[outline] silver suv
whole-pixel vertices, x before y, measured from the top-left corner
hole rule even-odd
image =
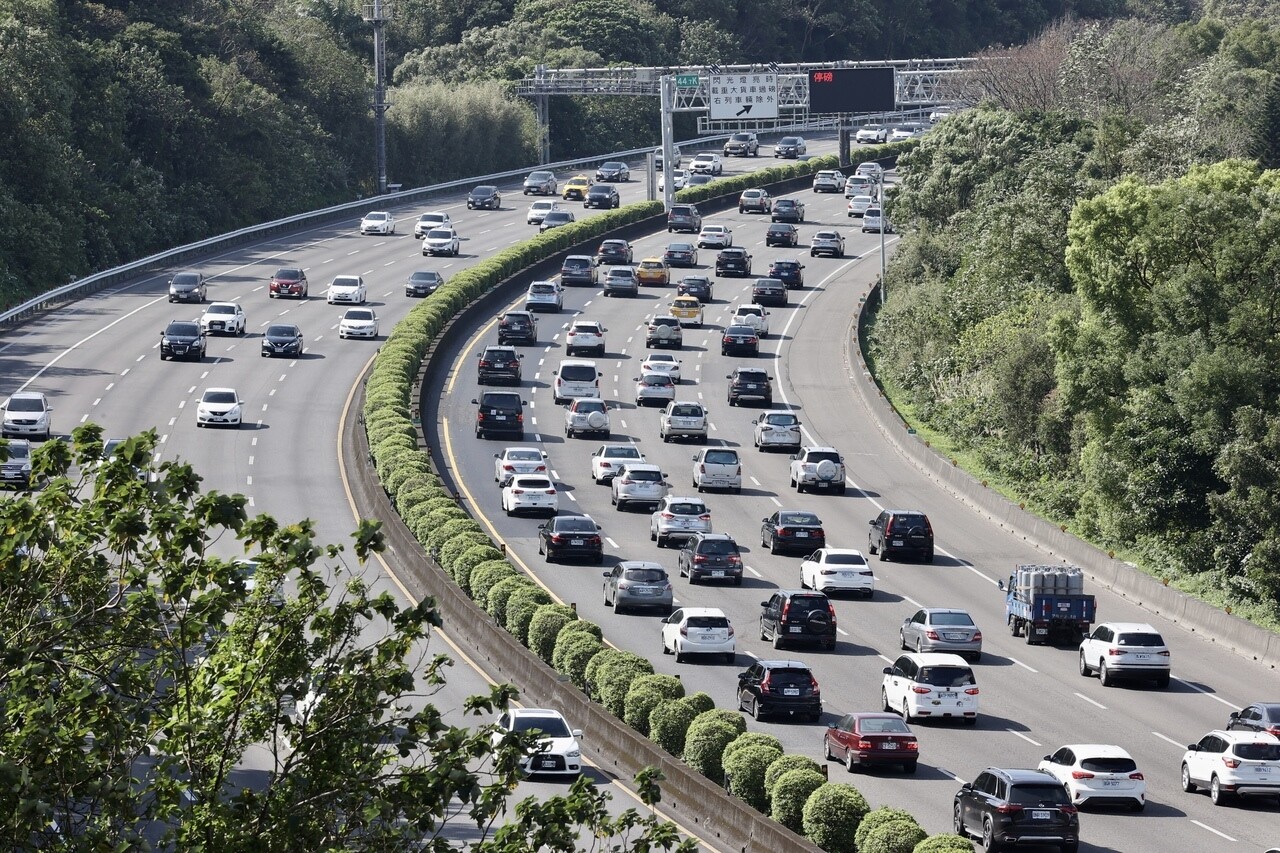
[[[629,504],[644,504],[652,509],[657,507],[669,491],[670,486],[665,474],[658,465],[646,463],[625,464],[617,475],[611,479],[611,502],[618,511],[624,511]]]
[[[673,539],[684,539],[701,532],[712,532],[711,512],[701,497],[673,496],[667,495],[660,503],[651,516],[650,529],[650,539],[656,542],[659,548],[664,547]]]
[[[678,318],[669,316],[656,316],[650,319],[646,334],[645,348],[660,347],[667,347],[680,348],[682,344],[682,328]]]
[[[665,443],[675,438],[693,438],[705,444],[708,439],[708,422],[706,409],[701,403],[689,401],[673,401],[668,404],[660,416],[659,435]]]
[[[20,391],[13,394],[7,401],[0,431],[0,437],[20,437],[37,438],[48,441],[51,434],[51,409],[44,392]]]
[[[803,448],[791,457],[790,468],[790,484],[799,493],[807,490],[833,491],[843,495],[846,491],[845,466],[838,451],[831,447],[809,446]]]

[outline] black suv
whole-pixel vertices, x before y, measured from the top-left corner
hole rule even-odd
[[[760,660],[739,675],[737,693],[739,709],[748,711],[755,719],[760,720],[767,714],[805,715],[816,723],[822,716],[821,692],[817,681],[807,665],[795,660]]]
[[[481,185],[472,189],[468,195],[466,203],[468,209],[486,209],[499,210],[501,206],[501,196],[497,187],[493,185]]]
[[[678,231],[696,233],[702,230],[702,217],[696,205],[690,204],[674,204],[669,211],[667,224],[668,232]]]
[[[759,150],[759,143],[755,133],[745,132],[734,133],[724,144],[722,151],[723,156],[738,156],[742,157],[753,156],[758,156]]]
[[[786,307],[788,303],[788,288],[784,281],[778,278],[757,278],[753,286],[751,302],[760,305],[776,307]]]
[[[804,284],[803,271],[805,267],[799,260],[791,259],[777,259],[772,262],[768,271],[768,276],[782,281],[788,289],[794,289],[803,288]]]
[[[498,344],[537,344],[537,318],[529,311],[508,311],[499,318],[498,331]]]
[[[582,285],[592,287],[597,284],[597,263],[595,257],[584,255],[569,255],[563,261],[560,273],[561,285]]]
[[[924,562],[932,562],[934,555],[934,536],[929,520],[923,512],[911,510],[885,510],[869,522],[868,549],[870,554],[879,554],[881,561],[904,555],[913,555]]]
[[[746,277],[751,275],[752,257],[745,248],[737,247],[730,247],[722,250],[718,253],[715,263],[715,275],[720,276],[726,276],[733,275]]]
[[[730,325],[722,332],[721,355],[737,354],[745,351],[749,355],[755,356],[759,355],[759,337],[756,331],[751,326],[741,325]],[[733,399],[731,392],[729,399]]]
[[[584,201],[584,208],[593,208],[614,209],[620,207],[620,196],[616,187],[611,184],[596,184],[588,189]]]
[[[727,393],[727,401],[730,406],[739,405],[743,399],[756,399],[761,401],[767,409],[772,406],[772,396],[771,377],[765,369],[759,368],[739,367],[725,377],[730,380]]]
[[[794,225],[786,223],[774,223],[767,228],[765,238],[767,247],[779,246],[784,247],[797,247],[799,242],[799,233]]]
[[[596,259],[598,264],[623,265],[630,265],[633,261],[633,251],[629,242],[623,239],[609,239],[602,242],[597,252]]]
[[[727,534],[721,533],[699,532],[686,539],[678,556],[678,567],[680,576],[688,576],[692,585],[704,578],[719,579],[731,579],[739,587],[742,582],[743,563],[735,540]]]
[[[1063,853],[1075,853],[1079,843],[1079,823],[1078,812],[1064,786],[1050,774],[1041,770],[987,768],[971,783],[965,783],[954,797],[953,828],[956,835],[981,839],[983,850],[995,850],[1025,842],[1033,844],[1056,844]]]
[[[677,283],[677,294],[694,296],[704,305],[712,302],[713,284],[707,276],[686,276]]]
[[[805,219],[805,206],[803,202],[795,199],[783,198],[776,201],[772,209],[771,218],[773,222],[782,222],[803,223]]]
[[[482,385],[493,384],[507,384],[518,385],[522,381],[521,356],[512,346],[488,346],[478,355],[478,383]]]
[[[772,641],[775,650],[790,642],[814,642],[829,650],[835,649],[837,635],[836,614],[830,599],[821,592],[802,590],[783,590],[775,591],[768,600],[761,602],[760,633],[761,641]]]
[[[484,391],[479,399],[473,399],[472,403],[478,406],[475,428],[476,438],[483,438],[497,434],[514,436],[521,441],[524,437],[523,407],[525,403],[518,392],[504,391]]]
[[[161,334],[160,360],[183,358],[187,359],[202,360],[206,353],[206,336],[199,323],[194,321],[171,321]]]

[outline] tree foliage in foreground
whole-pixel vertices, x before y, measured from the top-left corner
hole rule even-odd
[[[673,849],[680,844],[674,828],[634,809],[613,818],[605,794],[582,779],[563,796],[508,804],[533,738],[510,734],[494,745],[492,726],[451,726],[431,702],[450,660],[430,653],[431,631],[441,623],[432,599],[408,606],[370,590],[362,566],[384,544],[377,523],[362,521],[346,547],[319,544],[311,521],[283,524],[265,515],[248,517],[245,496],[201,491],[199,476],[185,463],[165,462],[151,484],[137,475],[150,469],[155,432],[130,438],[101,468],[102,430],[91,423],[76,428],[71,442],[47,441],[33,456],[43,489],[0,501],[0,648],[5,664],[0,680],[0,847],[7,849],[161,849],[287,851],[450,849],[450,832],[464,832],[477,851],[570,850],[610,844],[612,849]],[[507,684],[465,701],[466,713],[493,717],[516,693]],[[650,806],[659,799],[656,772],[639,777],[642,800]],[[235,560],[237,553],[254,562],[255,572]]]

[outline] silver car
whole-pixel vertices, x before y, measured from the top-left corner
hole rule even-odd
[[[660,503],[656,511],[652,513],[650,525],[650,540],[657,542],[658,547],[665,547],[674,539],[678,541],[700,532],[712,532],[711,512],[701,497],[672,496],[668,495]]]
[[[611,482],[611,502],[618,511],[623,511],[629,504],[636,503],[644,504],[652,508],[657,506],[668,493],[670,487],[660,466],[648,463],[626,464]]]
[[[762,452],[767,449],[778,448],[789,449],[793,451],[799,450],[802,443],[801,423],[796,415],[790,412],[769,412],[754,420],[754,446]]]
[[[647,607],[657,608],[669,614],[673,607],[673,587],[665,568],[656,562],[642,561],[621,561],[610,570],[603,572],[603,597],[606,606],[612,605],[616,614],[622,613],[624,609]]]
[[[671,375],[664,373],[655,373],[651,372],[635,378],[635,401],[637,407],[643,406],[655,401],[664,402],[674,401],[676,394],[676,387]]]
[[[941,608],[922,608],[906,619],[900,629],[900,648],[923,652],[951,652],[960,654],[976,662],[982,655],[982,634],[967,611],[961,609]]]
[[[701,403],[690,401],[674,401],[669,403],[659,417],[659,435],[665,443],[675,438],[683,437],[694,438],[705,443],[708,437],[708,421],[705,407]]]
[[[501,487],[505,487],[514,476],[525,474],[547,474],[547,454],[540,449],[522,446],[511,446],[494,455],[494,480]]]
[[[561,312],[563,305],[563,291],[559,284],[549,281],[534,281],[529,287],[526,294],[524,310],[530,311]]]

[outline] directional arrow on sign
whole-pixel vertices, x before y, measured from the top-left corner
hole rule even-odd
[[[753,105],[744,105],[736,114],[736,116],[742,116],[750,112]]]

